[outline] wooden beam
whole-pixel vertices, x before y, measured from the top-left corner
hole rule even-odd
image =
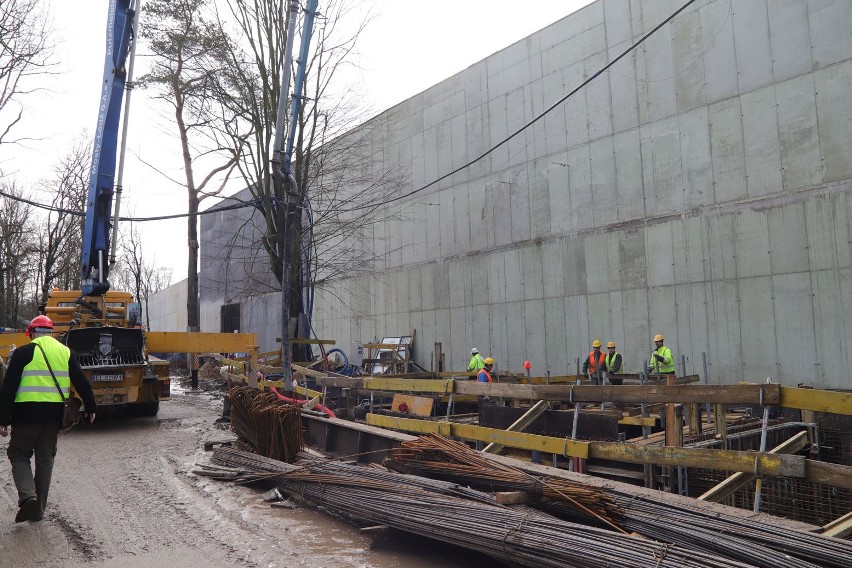
[[[549,401],[539,401],[505,430],[509,431],[518,432],[523,431],[546,411],[550,405]],[[485,453],[491,453],[498,454],[505,446],[495,443],[491,443],[481,450]]]
[[[852,511],[851,511],[845,515],[826,524],[822,529],[821,535],[838,538],[845,538],[852,534]]]
[[[540,498],[524,491],[513,491],[509,492],[495,492],[494,494],[497,505],[507,505],[526,504],[539,502]]]
[[[337,340],[318,339],[297,338],[290,338],[289,341],[292,344],[310,344],[335,345]]]
[[[808,481],[816,483],[848,489],[852,489],[852,466],[843,465],[808,459],[806,462],[806,477]]]
[[[780,406],[785,407],[847,415],[852,415],[852,393],[845,392],[787,387],[781,387],[781,397]]]
[[[739,472],[738,471],[697,498],[701,500],[716,502],[720,502],[735,492],[753,481],[757,477],[751,473]],[[802,431],[769,451],[773,454],[793,454],[801,450],[809,443],[807,431]]]
[[[653,427],[657,425],[657,418],[652,417],[630,416],[626,416],[619,419],[618,422],[621,425],[644,426]]]
[[[257,336],[252,333],[214,333],[192,332],[145,332],[145,338],[148,351],[156,353],[220,353],[249,352],[257,350]]]

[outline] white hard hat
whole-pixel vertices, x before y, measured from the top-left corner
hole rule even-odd
[[[475,347],[471,349],[471,355],[476,354],[478,353],[478,349]]]

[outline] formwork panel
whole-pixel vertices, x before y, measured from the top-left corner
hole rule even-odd
[[[496,252],[488,256],[488,291],[489,293],[488,302],[493,304],[505,302],[507,300],[506,295],[506,276],[505,253],[501,252]]]
[[[645,236],[643,231],[639,229],[630,229],[619,232],[619,258],[622,287],[626,289],[633,288],[643,288],[647,286],[648,266],[647,262]]]
[[[675,79],[673,57],[673,46],[670,26],[665,26],[645,41],[645,58],[646,74],[645,79],[648,83],[649,116],[652,123],[672,116],[676,111]]]
[[[604,0],[602,1],[605,18],[606,33],[607,43],[612,46],[627,42],[632,39],[631,13],[630,6],[625,3],[624,0]]]
[[[703,63],[703,55],[704,49],[702,44],[701,15],[697,10],[682,15],[671,22],[673,47],[673,64],[676,83],[676,96],[678,112],[683,112],[707,104],[705,74]]]
[[[708,102],[719,101],[738,94],[738,81],[735,50],[734,45],[734,28],[731,15],[732,5],[720,2],[713,2],[700,8],[702,28],[702,40],[705,52],[704,59],[704,65],[707,88]]]
[[[852,3],[840,0],[831,1],[815,0],[808,0],[808,13],[810,24],[811,52],[813,67],[818,68],[825,67],[849,58],[852,53],[852,35],[848,34],[852,26]]]
[[[438,178],[442,173],[440,165],[441,153],[449,151],[443,147],[449,146],[449,139],[441,140],[440,125],[424,129],[422,136],[423,138],[423,168],[421,180],[413,180],[415,185],[419,187],[429,182]],[[434,186],[422,194],[427,195],[438,189]]]
[[[566,350],[566,330],[564,302],[564,298],[549,298],[544,301],[544,317],[541,323],[545,336],[546,352],[546,362],[553,374],[567,374],[569,355]]]
[[[491,204],[494,215],[493,222],[494,246],[504,246],[512,243],[512,235],[513,231],[512,222],[512,196],[513,188],[510,175],[508,171],[504,171],[498,178],[495,176],[491,183]]]
[[[811,71],[811,44],[807,3],[800,0],[773,0],[771,8],[768,12],[773,71],[775,81],[783,81],[807,72]]]
[[[479,254],[472,257],[468,257],[466,261],[466,267],[471,277],[465,279],[465,295],[467,303],[474,305],[484,305],[490,302],[491,287],[496,286],[496,282],[492,284],[491,265],[496,254]]]
[[[649,355],[651,349],[649,341],[657,331],[652,332],[649,319],[649,306],[647,288],[626,289],[622,292],[623,315],[624,319],[623,344],[619,346],[619,350],[626,359],[624,364],[632,369],[641,370],[642,361]]]
[[[430,263],[419,266],[421,282],[422,306],[422,310],[434,310],[437,306],[437,296],[438,292],[435,287],[437,266],[435,263]]]
[[[816,353],[819,364],[818,368],[817,383],[822,386],[831,386],[837,383],[839,378],[844,376],[849,367],[852,345],[843,341],[846,336],[846,330],[849,323],[849,310],[842,300],[841,276],[837,270],[822,270],[812,272],[813,302],[816,338]]]
[[[852,188],[852,181],[845,183],[847,191],[840,193],[836,198],[836,207],[834,213],[834,224],[836,233],[837,261],[839,267],[844,268],[852,268],[852,221],[852,198],[850,195]]]
[[[530,222],[531,218],[530,209],[530,192],[528,175],[526,165],[524,165],[513,169],[510,173],[510,195],[511,241],[514,243],[524,241],[530,239],[531,231]]]
[[[711,143],[711,148],[713,159],[713,173],[715,185],[715,195],[716,203],[722,203],[741,198],[746,196],[746,179],[741,112],[738,98],[733,98],[710,105]]]
[[[586,97],[587,101],[589,128],[589,135],[591,140],[613,135],[612,106],[610,95],[610,79],[611,73],[604,73],[596,78],[583,89],[582,94]],[[586,61],[586,74],[591,76],[607,63],[606,52],[601,51],[599,56]]]
[[[571,237],[564,240],[563,255],[563,269],[565,293],[568,296],[581,295],[586,293],[586,257],[584,239],[580,237]]]
[[[691,208],[714,203],[714,186],[710,134],[710,125],[708,108],[703,106],[680,115],[679,122],[683,175],[683,202],[686,208]]]
[[[841,317],[839,318],[843,323],[843,327],[842,332],[838,335],[837,340],[845,354],[846,362],[846,369],[849,369],[852,364],[852,269],[844,269],[838,271],[840,286],[839,304]],[[841,374],[835,377],[831,377],[831,382],[825,386],[835,388],[849,388],[849,382],[848,375]]]
[[[733,14],[734,36],[740,92],[745,93],[772,83],[772,56],[770,47],[769,26],[767,12],[767,6],[765,0],[737,3]]]
[[[793,190],[822,183],[822,166],[817,125],[816,101],[812,74],[808,74],[791,80],[776,84],[776,95],[777,99],[783,173],[783,190]]]
[[[448,334],[449,342],[442,345],[442,349],[445,354],[445,371],[461,371],[466,369],[469,359],[470,348],[478,346],[470,340],[466,323],[468,318],[467,313],[472,310],[466,308],[456,308],[449,311],[449,327],[443,331],[444,336]]]
[[[590,344],[591,340],[589,337],[589,319],[588,296],[570,296],[565,298],[565,316],[566,342],[568,353],[573,355],[575,353],[579,354],[578,350],[584,348]],[[575,359],[576,354],[569,359],[569,367]]]
[[[530,218],[531,238],[542,238],[550,236],[553,232],[551,225],[551,201],[548,174],[548,165],[552,159],[543,158],[535,161],[528,173],[529,195],[530,199],[529,208]]]
[[[651,197],[646,204],[648,211],[659,214],[679,210],[683,201],[683,175],[678,117],[671,118],[652,123],[651,128],[653,143],[653,191],[650,197],[646,189],[646,198]]]
[[[612,116],[613,128],[615,132],[622,132],[637,127],[639,123],[639,111],[637,107],[637,92],[635,66],[636,62],[636,55],[633,51],[610,68],[610,95],[612,103]],[[610,60],[614,58],[630,46],[630,42],[625,42],[610,49]]]
[[[472,159],[485,153],[490,147],[488,143],[490,139],[490,125],[487,119],[488,111],[487,102],[468,109],[465,115],[465,139],[467,155]],[[469,180],[476,180],[488,174],[491,170],[491,156],[489,155],[467,167]]]
[[[531,116],[531,103],[526,99],[524,88],[519,88],[509,92],[506,96],[506,105],[507,127],[509,135],[516,132],[526,124]],[[508,150],[508,166],[515,167],[525,163],[532,158],[532,150],[529,146],[528,129],[511,139],[506,143]]]
[[[424,223],[427,237],[425,242],[421,242],[421,246],[425,243],[426,253],[425,260],[429,261],[441,258],[442,223],[441,222],[441,205],[442,195],[447,191],[441,191],[427,197],[421,201],[422,205],[419,209],[423,212],[423,217],[418,221]]]
[[[409,268],[405,271],[407,276],[406,284],[408,285],[408,311],[419,311],[424,309],[423,277],[422,266],[417,265]]]
[[[688,335],[680,344],[691,352],[691,366],[688,372],[701,374],[703,379],[702,352],[706,352],[709,344],[707,312],[706,286],[703,282],[679,287],[679,290],[686,290],[686,309],[679,309],[679,315],[685,312],[689,318],[687,327]],[[679,307],[681,304],[680,298],[678,299]]]
[[[411,308],[411,304],[409,300],[410,291],[409,290],[409,274],[412,273],[411,269],[403,269],[393,273],[393,297],[395,300],[395,304],[390,304],[396,309],[389,310],[398,313],[407,313]],[[418,282],[420,278],[415,278]]]
[[[548,181],[548,200],[551,234],[557,236],[563,234],[568,227],[571,209],[571,197],[570,174],[567,162],[567,155],[563,152],[542,160],[545,174]]]
[[[544,129],[545,153],[550,154],[562,152],[567,148],[565,109],[564,103],[552,111],[543,119],[545,124]],[[542,80],[542,94],[543,104],[548,107],[563,97],[566,92],[561,70],[544,76]]]
[[[494,339],[491,332],[493,328],[491,320],[491,307],[487,305],[480,305],[472,307],[472,317],[470,321],[466,322],[466,328],[473,344],[468,347],[468,349],[476,346],[485,357],[489,356],[496,353]]]
[[[604,12],[603,7],[600,2],[595,2],[580,9],[542,30],[540,34],[542,51],[548,46],[556,45],[565,41],[565,38],[570,38],[598,25],[603,24],[604,20]]]
[[[706,237],[708,241],[707,245],[709,268],[708,277],[712,280],[723,280],[736,278],[735,245],[734,215],[724,215],[723,216],[713,217],[707,220]]]
[[[468,262],[461,260],[453,260],[448,263],[449,295],[449,308],[461,308],[466,304],[465,299],[465,291],[466,285],[469,280],[467,276]]]
[[[511,249],[502,253],[504,261],[505,272],[503,276],[506,290],[505,297],[505,301],[509,302],[520,301],[524,299],[523,281],[522,268],[521,249]]]
[[[449,263],[444,262],[434,264],[433,274],[434,304],[436,308],[450,308],[450,280]]]
[[[618,220],[623,221],[639,218],[645,215],[645,207],[642,182],[642,167],[639,134],[639,130],[635,129],[615,135],[614,140],[616,177]]]
[[[740,324],[742,332],[743,352],[745,356],[743,362],[743,378],[747,381],[762,381],[769,376],[777,376],[778,369],[775,363],[778,359],[776,347],[776,323],[772,295],[772,277],[766,276],[754,278],[743,278],[739,280],[740,308]]]
[[[569,175],[571,212],[569,219],[569,229],[574,230],[585,228],[591,228],[593,224],[592,216],[588,214],[588,204],[592,202],[590,161],[588,144],[567,152],[567,159]]]
[[[439,243],[439,256],[436,258],[445,258],[458,254],[458,244],[459,240],[456,236],[456,227],[461,226],[458,222],[458,213],[455,202],[455,187],[438,193],[436,196],[439,207],[439,226],[440,230]]]
[[[736,273],[741,278],[760,276],[767,276],[771,274],[769,232],[767,215],[763,212],[757,212],[751,209],[743,209],[735,216],[735,240],[734,257],[736,265]]]
[[[595,226],[600,227],[617,221],[618,213],[614,148],[612,138],[608,137],[591,143],[590,148],[591,178],[593,201],[587,204],[594,221]]]
[[[532,374],[542,375],[548,358],[546,346],[546,336],[544,326],[545,321],[544,317],[545,311],[543,300],[530,300],[523,303],[523,318],[524,328],[515,336],[517,343],[525,345],[524,357],[518,361],[512,361],[512,366],[523,373],[523,361],[529,359],[533,368]],[[523,338],[519,334],[523,332]]]
[[[827,182],[852,179],[852,159],[850,159],[850,148],[852,148],[852,91],[849,87],[852,83],[852,51],[845,62],[814,73],[814,80],[816,91],[816,105],[818,117],[820,149],[825,166],[824,179]]]
[[[453,224],[451,231],[454,241],[454,245],[453,249],[455,254],[462,255],[469,253],[471,250],[471,236],[470,234],[471,226],[470,203],[468,195],[470,191],[470,186],[467,182],[456,186],[451,190],[452,194],[452,200],[448,217]],[[443,235],[442,239],[448,238]]]
[[[483,179],[476,179],[471,181],[468,188],[469,218],[465,221],[469,224],[470,240],[470,244],[471,250],[483,250],[488,248],[493,239],[489,240],[489,232],[493,233],[492,219],[490,205],[487,199],[486,187]]]
[[[800,203],[794,203],[767,211],[769,232],[769,239],[771,258],[771,270],[773,274],[778,274],[794,272],[806,272],[809,268],[807,233],[805,227],[805,220],[804,205]]]
[[[748,195],[757,196],[780,192],[782,188],[781,161],[781,153],[774,87],[770,86],[742,95],[740,100],[741,106]]]
[[[610,287],[609,282],[609,265],[607,257],[607,243],[608,239],[605,233],[587,235],[583,240],[585,251],[586,285],[586,289],[591,293],[604,291],[608,291]]]
[[[425,210],[427,206],[425,204],[429,198],[428,196],[421,196],[416,198],[413,207],[414,211],[423,211],[423,215],[415,216],[411,219],[411,224],[413,228],[413,237],[410,248],[408,250],[410,257],[408,264],[412,262],[424,262],[428,259],[429,249],[429,212]]]
[[[679,284],[703,280],[703,245],[701,237],[702,233],[701,221],[697,218],[687,218],[670,223],[672,239],[673,282]]]
[[[842,203],[840,196],[832,195],[815,197],[805,202],[805,225],[807,232],[807,251],[809,259],[809,266],[812,271],[839,268],[837,255],[839,242],[835,224],[837,205]],[[848,245],[848,238],[844,245]]]
[[[708,314],[710,334],[710,362],[713,366],[713,376],[719,383],[730,384],[741,380],[741,363],[744,355],[742,347],[739,313],[738,292],[736,283],[732,281],[715,281],[710,283],[710,296],[708,300]]]
[[[677,328],[676,297],[676,286],[664,286],[662,287],[649,287],[648,294],[649,327],[652,334],[661,333],[666,337],[666,343],[672,350],[679,361],[679,354],[676,333]],[[647,338],[649,347],[648,352],[652,349],[650,338]]]
[[[776,328],[779,369],[783,376],[804,381],[815,381],[818,361],[816,350],[812,291],[809,273],[778,274],[774,276],[772,290],[776,321],[789,323]],[[789,324],[795,321],[795,325]]]
[[[665,223],[650,226],[645,229],[648,270],[648,287],[658,287],[674,284],[674,255],[672,245],[672,223]]]
[[[543,285],[542,246],[540,243],[535,243],[525,247],[520,253],[521,265],[521,281],[523,289],[523,299],[527,300],[540,299],[545,297]]]
[[[511,356],[510,347],[510,339],[508,323],[509,314],[508,309],[509,304],[504,303],[490,305],[491,317],[490,315],[491,329],[491,333],[492,355],[497,355],[495,363],[495,367],[499,370],[504,370],[508,369],[506,360],[502,361],[499,360],[500,356],[507,357],[507,360]]]
[[[564,289],[563,249],[564,239],[559,238],[545,241],[541,244],[542,286],[543,297],[548,298],[560,297],[564,295]]]
[[[612,332],[611,325],[611,311],[610,294],[607,292],[589,294],[587,298],[589,315],[589,341],[597,339],[605,342]],[[587,354],[591,349],[591,344],[590,342],[585,345]]]
[[[434,349],[434,342],[438,342],[442,343],[442,352],[451,350],[454,345],[459,345],[460,349],[462,344],[453,344],[452,339],[451,323],[452,319],[451,314],[453,310],[443,308],[434,310],[435,319],[434,336],[433,342],[420,344],[421,350],[421,355],[426,355],[423,351],[432,352]],[[415,342],[416,347],[418,342]]]
[[[508,136],[507,109],[506,110],[507,98],[504,93],[498,93],[492,94],[489,90],[488,111],[486,119],[489,134],[488,147],[492,148]],[[509,152],[507,144],[495,149],[490,153],[492,164],[492,171],[496,171],[507,167],[509,163]]]

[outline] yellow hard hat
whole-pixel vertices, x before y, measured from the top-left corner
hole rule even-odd
[[[490,357],[489,357],[484,360],[485,365],[493,365],[494,363],[494,359]]]
[[[660,341],[664,341],[665,337],[661,334],[656,334],[654,338],[654,342]]]
[[[607,344],[607,348],[615,348],[616,346],[614,342],[613,341],[609,341]]]
[[[601,347],[601,341],[599,340],[594,340],[592,343],[592,347],[594,348],[598,348]]]

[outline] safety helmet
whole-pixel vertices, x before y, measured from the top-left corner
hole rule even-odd
[[[477,348],[475,347],[471,349],[471,355],[477,354],[479,353]]]
[[[594,340],[592,343],[592,347],[595,348],[600,348],[601,346],[601,341],[599,340]]]
[[[47,329],[54,330],[54,325],[50,318],[44,315],[39,315],[32,319],[25,333],[32,339],[33,332],[38,331],[43,331]]]
[[[661,334],[656,334],[654,338],[654,342],[660,341],[664,341],[665,337]]]
[[[616,346],[614,342],[613,341],[609,341],[607,344],[607,348],[615,348]]]
[[[493,365],[494,363],[494,359],[490,357],[489,357],[484,360],[485,365]]]

